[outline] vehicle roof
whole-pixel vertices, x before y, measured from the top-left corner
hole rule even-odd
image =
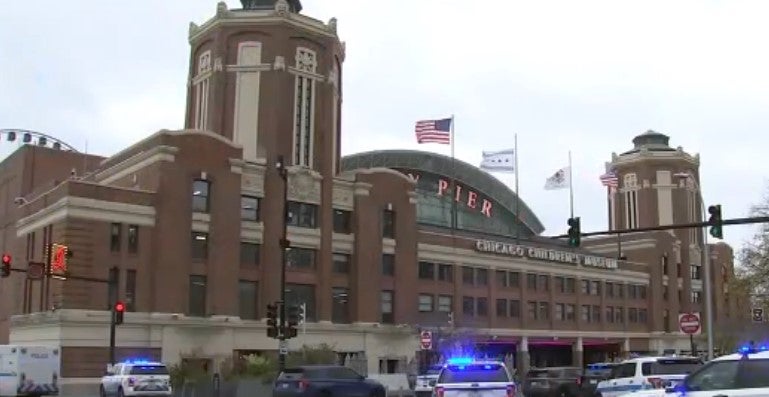
[[[769,359],[769,351],[762,351],[760,352],[744,354],[740,353],[735,353],[723,356],[717,357],[711,361],[731,361],[745,359],[747,356],[747,359]]]
[[[500,365],[506,367],[506,366],[503,362],[499,361],[489,360],[473,360],[473,361],[465,363],[446,363],[443,365],[444,367],[449,366],[454,366],[475,365],[480,365],[495,364]]]
[[[622,361],[622,364],[627,363],[640,363],[655,362],[659,360],[670,360],[683,359],[681,360],[699,359],[699,357],[689,356],[648,356],[646,357],[641,357],[633,358]]]
[[[116,364],[121,364],[131,366],[145,366],[149,365],[154,366],[166,366],[163,363],[154,361],[144,361],[140,362],[120,362]]]

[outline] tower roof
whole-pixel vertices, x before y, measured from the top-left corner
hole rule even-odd
[[[241,0],[244,9],[250,10],[255,9],[274,9],[276,3],[280,0]],[[297,13],[301,12],[302,8],[301,1],[299,0],[286,0],[289,5],[290,12]]]
[[[669,147],[669,136],[663,134],[652,130],[649,130],[644,133],[637,136],[632,140],[634,147],[633,149],[622,154],[627,154],[637,152],[643,149],[651,151],[675,151],[676,149]]]

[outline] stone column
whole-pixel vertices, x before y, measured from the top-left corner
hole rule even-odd
[[[519,344],[516,351],[517,373],[521,379],[529,369],[530,365],[530,361],[528,341],[528,336],[522,336]]]
[[[625,338],[621,349],[621,353],[620,355],[621,359],[628,359],[630,355],[630,342],[629,338]]]
[[[580,335],[576,341],[573,345],[572,356],[572,365],[576,367],[580,367],[580,368],[584,366],[584,352],[583,339]]]

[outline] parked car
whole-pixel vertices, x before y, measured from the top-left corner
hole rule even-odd
[[[280,373],[274,384],[272,397],[386,397],[386,389],[381,383],[366,378],[348,367],[335,365],[308,365],[292,368],[288,368]]]
[[[583,373],[581,384],[581,396],[586,397],[590,397],[594,396],[598,384],[605,380],[611,379],[613,371],[619,366],[619,363],[595,363],[591,364],[588,364]]]
[[[581,396],[582,369],[577,367],[550,367],[546,368],[532,368],[528,372],[523,383],[523,394],[527,397],[577,397]]]

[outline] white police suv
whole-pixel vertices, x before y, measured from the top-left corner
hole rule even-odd
[[[455,358],[447,360],[438,377],[433,392],[433,397],[516,397],[516,386],[505,364],[498,361],[476,360],[469,358]]]
[[[170,383],[170,376],[168,368],[163,363],[144,360],[129,360],[108,367],[106,374],[102,377],[100,389],[100,393],[101,397],[110,396],[116,396],[120,397],[129,396],[172,396],[172,387]]]
[[[716,358],[705,365],[700,369],[687,377],[681,384],[653,394],[644,393],[643,396],[653,396],[720,397],[748,397],[769,396],[769,345],[761,346],[750,344],[739,349],[737,353]],[[641,397],[641,393],[632,393],[625,396]]]
[[[686,376],[701,367],[703,363],[700,358],[683,356],[663,356],[659,357],[640,357],[626,360],[614,368],[611,378],[600,382],[596,388],[595,395],[602,397],[616,397],[627,393],[653,389],[658,389],[663,391],[668,387],[674,386],[683,381]]]

